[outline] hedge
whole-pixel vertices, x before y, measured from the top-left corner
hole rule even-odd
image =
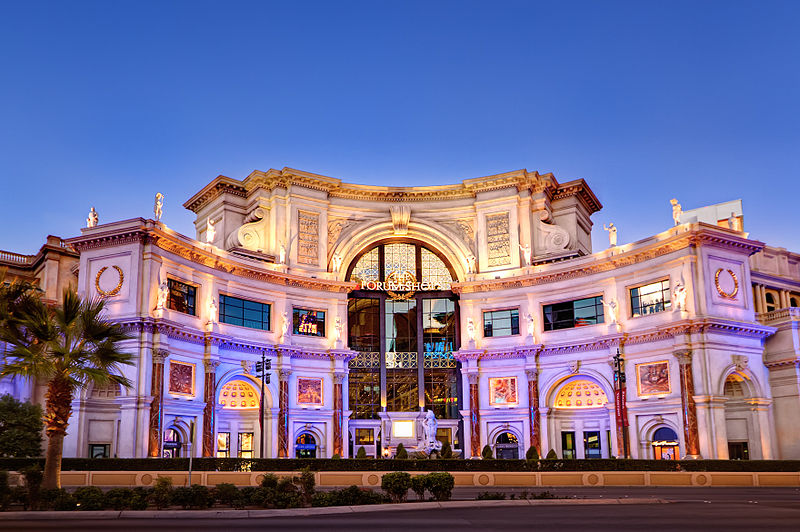
[[[684,460],[680,461],[597,459],[575,460],[515,460],[495,459],[491,460],[437,459],[407,460],[379,459],[270,459],[208,458],[194,458],[193,471],[298,471],[307,467],[314,471],[448,471],[452,472],[503,471],[678,471],[701,472],[711,471],[730,472],[800,472],[800,460],[753,460],[749,461],[729,460]],[[161,458],[109,458],[99,459],[77,458],[63,458],[62,471],[188,471],[188,458],[169,459]],[[34,464],[44,467],[44,458],[0,458],[0,470],[16,471]]]

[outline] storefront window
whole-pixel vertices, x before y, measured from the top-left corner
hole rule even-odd
[[[167,306],[169,309],[188,314],[195,315],[196,311],[195,307],[196,297],[196,287],[190,285],[173,279],[168,279],[168,290],[169,292]]]
[[[633,288],[630,291],[632,316],[635,317],[664,311],[671,308],[669,279]]]
[[[219,432],[217,435],[217,458],[226,458],[230,457],[230,432]]]
[[[239,452],[238,454],[239,458],[253,458],[253,432],[240,432],[238,435],[238,446]]]
[[[300,335],[321,337],[325,336],[325,311],[314,310],[298,308],[293,308],[293,334]]]

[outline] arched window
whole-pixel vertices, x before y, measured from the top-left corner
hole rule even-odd
[[[510,432],[502,432],[497,437],[495,441],[495,454],[498,459],[519,459],[519,442],[517,436]]]
[[[793,307],[800,307],[800,303],[797,297],[790,297],[790,306]]]
[[[181,441],[180,432],[173,428],[169,428],[165,433],[163,447],[163,456],[166,458],[176,458],[180,457],[181,447]]]
[[[317,448],[316,441],[312,434],[308,433],[303,433],[296,439],[296,458],[316,458],[316,452]]]
[[[584,409],[601,407],[605,405],[608,401],[606,394],[598,384],[587,379],[577,379],[569,382],[562,387],[557,396],[555,402],[555,407],[561,409]]]
[[[777,306],[776,305],[775,299],[772,293],[768,291],[765,295],[766,307],[766,311],[769,312],[776,310]]]
[[[661,427],[654,432],[652,444],[654,452],[654,458],[657,460],[675,460],[679,459],[679,447],[677,434],[670,427]]]
[[[418,243],[400,242],[391,242],[378,245],[363,253],[350,268],[347,279],[363,283],[370,281],[402,281],[406,277],[412,278],[418,282],[425,283],[428,290],[450,290],[450,285],[455,279],[452,270],[438,254]]]
[[[259,396],[254,386],[242,380],[233,380],[225,384],[220,391],[219,400],[219,405],[225,409],[235,409],[239,410],[246,409],[253,409],[259,407]]]

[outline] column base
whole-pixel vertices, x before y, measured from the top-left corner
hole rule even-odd
[[[702,459],[702,456],[698,454],[693,454],[695,455],[689,454],[688,454],[683,457],[684,460],[698,460]]]

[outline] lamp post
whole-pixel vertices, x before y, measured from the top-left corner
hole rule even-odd
[[[261,391],[259,412],[260,436],[260,458],[264,458],[265,450],[265,436],[264,417],[265,407],[264,403],[265,385],[270,383],[270,375],[266,372],[271,369],[271,360],[266,360],[266,355],[264,349],[261,352],[261,361],[256,363],[256,373],[261,379]]]
[[[613,359],[614,364],[615,404],[616,423],[617,427],[618,443],[622,443],[623,458],[629,458],[627,430],[628,422],[627,416],[626,393],[626,376],[624,366],[624,360],[618,348]]]

